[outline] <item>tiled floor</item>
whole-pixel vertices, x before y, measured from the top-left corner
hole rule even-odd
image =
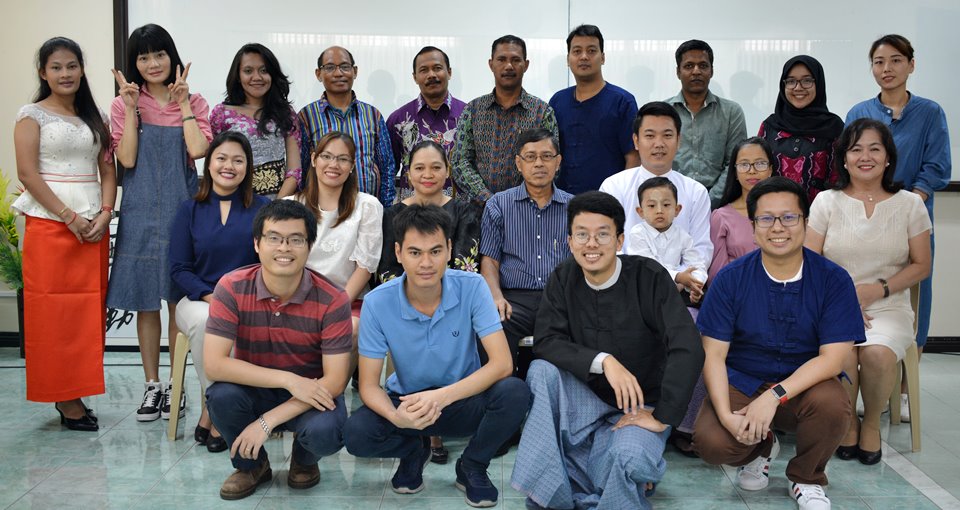
[[[136,353],[108,353],[107,358],[107,394],[88,400],[99,416],[101,429],[97,434],[62,430],[53,406],[25,402],[23,364],[15,349],[0,348],[0,479],[0,507],[13,509],[70,507],[88,509],[106,508],[355,509],[431,509],[468,508],[454,485],[453,465],[429,465],[425,472],[427,489],[416,495],[396,495],[387,486],[395,468],[395,460],[376,461],[356,459],[345,453],[321,460],[321,485],[305,491],[292,491],[284,484],[291,443],[289,436],[266,443],[273,462],[274,481],[245,500],[230,502],[219,500],[218,488],[231,469],[226,453],[211,454],[188,439],[169,443],[165,434],[166,422],[138,423],[134,414],[142,394],[142,373]],[[921,361],[923,452],[910,453],[909,424],[884,430],[884,462],[872,467],[836,460],[827,467],[831,482],[827,489],[835,509],[911,509],[944,508],[960,509],[960,383],[960,355],[925,355]],[[757,493],[745,493],[732,484],[733,470],[710,466],[668,450],[669,469],[653,501],[655,508],[700,509],[792,509],[797,507],[788,496],[783,470],[795,447],[788,435],[781,456],[772,466],[770,488]],[[524,509],[523,497],[508,486],[514,458],[513,452],[490,465],[491,478],[501,491],[500,508]],[[189,438],[198,416],[196,375],[188,366],[187,385],[191,402],[184,423]],[[455,458],[466,442],[450,440],[451,458]],[[351,409],[360,401],[348,390]]]

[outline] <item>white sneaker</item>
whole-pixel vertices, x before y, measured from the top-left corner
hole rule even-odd
[[[773,443],[769,457],[760,456],[749,463],[738,468],[737,473],[737,480],[738,484],[742,489],[753,491],[761,490],[767,487],[769,483],[769,469],[772,462],[779,454],[780,446],[775,433],[771,433],[773,436]]]
[[[145,383],[145,392],[140,406],[137,411],[137,421],[144,422],[154,421],[160,417],[160,408],[163,390],[161,383],[153,381]]]
[[[824,492],[821,485],[813,484],[803,484],[791,482],[790,487],[790,491],[792,495],[797,502],[800,510],[831,510],[831,502]]]
[[[909,401],[908,394],[903,394],[903,392],[900,396],[900,408],[901,422],[910,422],[910,418]]]
[[[169,420],[171,415],[172,383],[168,383],[163,386],[160,410],[160,416],[165,420]],[[179,418],[185,418],[186,402],[186,391],[181,391],[179,414]]]

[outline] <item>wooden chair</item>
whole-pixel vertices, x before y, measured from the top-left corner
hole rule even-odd
[[[896,372],[896,381],[889,400],[890,410],[890,421],[893,426],[901,424],[900,409],[900,391],[902,379],[902,373],[906,372],[906,381],[910,418],[912,451],[917,452],[921,450],[921,427],[919,373],[919,353],[916,343],[912,342],[907,350],[902,363],[902,371],[899,366]],[[911,306],[914,312],[914,334],[916,334],[918,323],[917,315],[919,303],[919,283],[910,288]]]
[[[177,440],[177,435],[179,420],[181,396],[183,392],[187,356],[190,350],[190,343],[188,337],[182,333],[178,333],[174,344],[175,356],[171,370],[171,379],[172,383],[171,394],[171,402],[170,417],[168,427],[168,440],[173,441]]]

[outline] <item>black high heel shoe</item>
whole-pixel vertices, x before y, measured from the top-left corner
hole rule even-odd
[[[857,447],[857,457],[860,463],[867,465],[873,465],[879,463],[882,457],[882,450],[873,451],[873,452],[863,450]]]
[[[857,444],[849,446],[838,446],[836,453],[837,457],[843,460],[852,460],[858,457],[859,448]]]
[[[211,453],[216,453],[221,452],[227,450],[228,446],[225,440],[222,436],[214,436],[211,434],[208,439],[206,443],[206,449]]]
[[[86,413],[80,419],[74,419],[66,417],[60,409],[58,404],[55,404],[55,408],[60,416],[60,423],[71,430],[82,431],[89,431],[91,432],[100,430],[98,424],[89,417]]]

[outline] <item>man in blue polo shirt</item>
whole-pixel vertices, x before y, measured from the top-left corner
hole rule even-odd
[[[632,143],[632,125],[638,110],[634,96],[625,90],[604,80],[601,69],[605,61],[604,40],[599,28],[593,25],[579,25],[567,37],[567,64],[577,84],[555,93],[549,102],[555,113],[560,135],[560,148],[564,156],[556,183],[559,188],[575,195],[590,190],[597,190],[604,179],[625,169],[641,166],[639,156]]]
[[[499,495],[485,472],[498,447],[518,430],[529,406],[530,393],[526,384],[511,375],[514,368],[492,296],[480,275],[446,268],[451,255],[449,214],[438,206],[411,205],[394,218],[396,256],[405,274],[372,290],[364,299],[359,335],[360,396],[365,405],[352,414],[344,428],[344,441],[348,452],[358,457],[401,458],[391,484],[395,493],[410,494],[423,490],[423,468],[432,456],[428,436],[472,437],[456,465],[456,486],[465,492],[467,503],[476,507],[495,506]],[[390,353],[396,372],[387,379],[385,391],[379,384],[385,354]],[[481,366],[476,342],[478,336],[490,360]]]
[[[780,447],[771,427],[796,431],[796,454],[785,467],[791,493],[801,510],[830,509],[830,502],[821,487],[827,484],[826,465],[847,431],[853,409],[838,376],[855,343],[865,342],[864,326],[855,288],[846,270],[803,246],[809,207],[801,185],[783,177],[772,177],[756,185],[747,196],[747,210],[754,227],[754,237],[759,249],[732,262],[718,273],[707,293],[698,318],[705,354],[703,374],[710,398],[704,402],[694,427],[694,448],[707,463],[738,466],[737,483],[744,490],[760,490],[768,487],[770,466]]]

